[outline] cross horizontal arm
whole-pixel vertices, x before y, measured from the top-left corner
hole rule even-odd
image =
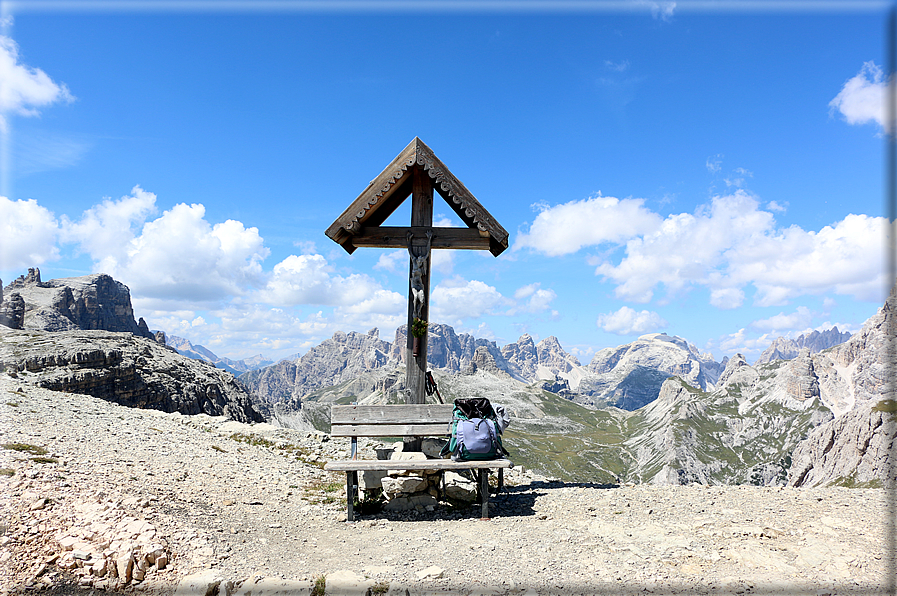
[[[457,249],[490,250],[490,238],[488,232],[481,232],[477,229],[465,228],[409,227],[373,227],[363,229],[351,237],[351,244],[357,247],[400,248],[407,248],[407,235],[410,231],[413,235],[412,245],[425,247],[427,243],[426,231],[433,231],[431,249]]]

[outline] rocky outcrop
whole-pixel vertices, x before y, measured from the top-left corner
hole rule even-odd
[[[8,330],[0,335],[0,367],[21,381],[51,390],[84,394],[127,406],[188,414],[223,415],[242,422],[259,422],[264,419],[252,406],[249,396],[232,375],[205,363],[189,359],[151,340],[130,334],[104,331],[68,331],[50,332],[31,330],[18,331]]]
[[[430,323],[427,332],[427,361],[430,368],[443,369],[453,372],[460,372],[466,369],[473,358],[476,351],[482,347],[490,351],[497,364],[503,370],[507,370],[508,366],[495,342],[488,340],[475,338],[467,333],[457,334],[451,326],[438,323]],[[404,363],[407,340],[407,325],[403,325],[396,329],[395,339],[390,348],[390,361],[396,363]]]
[[[580,367],[580,362],[573,356],[564,351],[556,337],[551,336],[535,344],[533,338],[528,334],[524,334],[515,342],[502,347],[501,355],[508,363],[510,370],[518,377],[529,382],[537,380],[553,380]]]
[[[0,325],[15,329],[24,329],[25,302],[18,292],[11,292],[5,302],[0,294]]]
[[[45,282],[41,280],[39,268],[29,269],[28,275],[19,277],[6,287],[4,291],[17,293],[24,301],[24,315],[22,328],[47,331],[98,330],[125,332],[151,339],[155,339],[143,320],[135,321],[128,287],[108,275],[96,274],[78,277],[56,279]]]
[[[873,405],[864,404],[840,417],[814,429],[809,435],[795,450],[791,457],[792,463],[788,478],[788,486],[894,486],[897,481],[897,462],[895,458],[895,439],[897,435],[897,408],[893,399]]]
[[[802,334],[795,339],[787,339],[783,337],[779,337],[770,344],[757,360],[755,364],[767,363],[776,360],[789,360],[795,358],[802,349],[808,349],[810,353],[817,353],[845,342],[852,336],[849,332],[840,332],[836,326],[822,332],[815,330]]]

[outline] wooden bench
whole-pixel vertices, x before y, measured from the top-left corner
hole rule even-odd
[[[334,461],[325,464],[324,469],[331,471],[344,471],[347,475],[347,521],[354,521],[354,500],[358,492],[358,472],[394,470],[420,471],[477,470],[477,484],[483,519],[489,519],[488,502],[489,498],[488,479],[488,469],[498,469],[501,483],[504,468],[512,468],[513,464],[508,458],[483,461],[454,461],[450,459],[402,460],[357,460],[357,437],[422,437],[433,436],[449,438],[453,404],[409,404],[405,405],[363,405],[331,406],[331,437],[351,437],[350,459]]]

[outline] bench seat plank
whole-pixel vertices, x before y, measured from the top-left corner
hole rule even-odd
[[[388,470],[446,470],[512,468],[514,463],[507,459],[501,459],[477,461],[456,461],[449,459],[428,459],[426,460],[339,460],[326,463],[324,469],[328,471],[365,471]]]
[[[445,422],[429,422],[431,423],[371,424],[364,423],[331,425],[331,437],[393,437],[416,436],[443,436],[448,437],[450,433],[449,423]]]

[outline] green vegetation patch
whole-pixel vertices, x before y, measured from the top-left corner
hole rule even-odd
[[[315,579],[313,587],[310,596],[325,596],[326,592],[326,577],[322,574]]]
[[[10,468],[0,468],[0,476],[12,476],[15,474],[15,470]]]
[[[49,452],[44,448],[39,446],[22,443],[6,443],[1,446],[5,449],[21,452],[29,453],[33,455],[44,455]]]
[[[872,407],[872,410],[877,411],[884,412],[893,413],[897,412],[897,400],[888,399],[879,401],[876,405]]]
[[[58,463],[58,459],[51,457],[34,457],[29,459],[34,462],[41,464],[53,464]]]

